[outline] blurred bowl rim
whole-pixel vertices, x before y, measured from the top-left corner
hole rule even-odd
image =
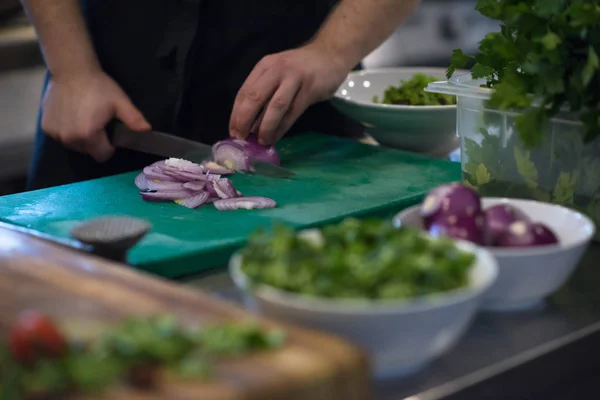
[[[426,111],[439,110],[447,110],[456,109],[456,105],[421,106],[409,105],[399,105],[381,104],[348,99],[340,95],[340,91],[349,79],[354,77],[393,72],[410,73],[414,74],[419,73],[431,74],[440,72],[445,76],[446,68],[426,67],[389,67],[387,68],[377,68],[353,71],[349,73],[342,84],[336,91],[331,101],[340,101],[350,105],[382,110]],[[457,70],[454,75],[461,75],[469,72],[462,70]]]
[[[398,300],[338,299],[330,299],[298,294],[265,284],[259,284],[253,285],[248,277],[242,270],[242,255],[238,252],[234,253],[230,259],[229,266],[229,273],[236,286],[240,289],[253,295],[289,308],[319,313],[330,313],[361,316],[366,315],[375,315],[408,314],[421,313],[458,304],[485,293],[493,284],[496,280],[498,275],[498,264],[493,255],[486,249],[465,241],[455,240],[456,244],[463,250],[475,253],[477,257],[476,262],[472,265],[470,273],[474,272],[473,268],[479,268],[483,274],[482,282],[475,284],[471,278],[467,286],[449,291],[430,295]]]
[[[580,212],[558,204],[527,199],[515,199],[503,197],[481,197],[482,201],[487,200],[507,204],[524,203],[536,206],[542,205],[551,207],[565,212],[575,218],[583,220],[586,227],[584,237],[569,244],[565,244],[561,242],[555,245],[549,245],[524,248],[504,248],[485,246],[481,246],[495,256],[504,257],[529,257],[546,256],[572,250],[582,245],[589,244],[594,236],[596,231],[596,227],[593,221],[587,216]],[[399,227],[403,218],[412,213],[419,213],[420,204],[408,208],[396,214],[393,218],[393,222],[394,226]]]

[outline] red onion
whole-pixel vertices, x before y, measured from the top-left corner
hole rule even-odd
[[[213,147],[213,158],[215,162],[226,167],[231,170],[242,171],[248,171],[252,169],[250,158],[277,165],[280,165],[280,158],[275,148],[271,146],[264,146],[260,145],[255,137],[249,137],[247,141],[231,138],[217,142]]]
[[[485,209],[486,223],[486,228],[490,241],[489,245],[495,245],[499,239],[513,222],[521,221],[530,222],[529,217],[521,210],[509,204],[499,204]]]
[[[461,217],[453,215],[440,217],[432,222],[428,230],[429,234],[434,237],[443,236],[469,241],[476,244],[482,245],[486,243],[485,220],[484,215],[480,213],[474,216],[468,216],[464,215]]]
[[[266,146],[260,145],[256,136],[252,135],[247,138],[245,145],[245,150],[248,155],[253,158],[267,163],[278,165],[281,163],[279,155],[275,147],[271,146]]]
[[[215,162],[226,167],[226,168],[237,171],[247,171],[251,169],[251,164],[248,156],[245,152],[243,146],[230,140],[224,140],[216,143],[213,147],[213,158]]]
[[[214,201],[214,205],[218,210],[223,211],[242,209],[252,210],[253,209],[259,209],[272,208],[276,207],[276,203],[274,200],[264,197],[238,197],[236,198],[222,199]]]
[[[525,221],[518,221],[511,224],[507,230],[499,237],[497,244],[502,247],[529,247],[551,245],[558,244],[558,239],[552,230],[546,226],[540,223],[529,223]]]
[[[422,204],[420,212],[426,229],[429,228],[433,221],[445,216],[450,216],[460,218],[464,216],[469,217],[473,217],[477,215],[481,212],[481,202],[478,193],[474,190],[468,187],[455,183],[440,186],[429,192]]]
[[[208,192],[204,191],[190,197],[178,200],[175,200],[175,203],[191,209],[197,208],[206,203],[209,197]]]

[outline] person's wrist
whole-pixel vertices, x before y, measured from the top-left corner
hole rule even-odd
[[[334,68],[345,74],[351,71],[361,60],[360,56],[358,56],[354,50],[350,48],[345,48],[341,46],[336,46],[336,45],[318,37],[317,37],[308,44],[307,46],[320,52],[328,59]]]
[[[92,62],[88,62],[90,63],[72,64],[67,67],[50,69],[50,74],[53,81],[82,80],[93,78],[105,73],[104,72],[98,63]]]

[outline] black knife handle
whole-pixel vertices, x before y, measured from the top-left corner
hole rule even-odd
[[[149,223],[140,219],[128,217],[106,217],[92,220],[77,226],[71,232],[71,237],[88,246],[92,249],[92,253],[104,258],[123,263],[127,263],[127,252],[134,246],[147,234],[151,227]]]
[[[116,119],[113,119],[107,123],[105,127],[105,131],[108,139],[110,143],[114,145],[114,133],[117,126],[117,125],[121,123],[121,122]]]

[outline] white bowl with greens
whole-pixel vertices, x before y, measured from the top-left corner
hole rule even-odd
[[[481,297],[495,281],[497,273],[496,261],[487,251],[465,242],[456,242],[449,239],[434,240],[417,231],[394,229],[391,222],[350,220],[319,230],[306,230],[297,234],[288,228],[277,227],[274,233],[253,236],[246,247],[232,257],[229,266],[230,274],[237,287],[243,290],[247,306],[269,317],[342,336],[356,343],[370,354],[374,375],[379,378],[402,375],[418,369],[448,350],[464,333],[479,306]]]
[[[336,92],[331,102],[342,113],[362,124],[367,132],[382,145],[399,149],[434,155],[446,155],[458,146],[458,139],[456,135],[456,112],[455,97],[425,92],[424,88],[431,82],[445,78],[445,70],[441,68],[423,68],[392,68],[365,70],[352,72]]]

